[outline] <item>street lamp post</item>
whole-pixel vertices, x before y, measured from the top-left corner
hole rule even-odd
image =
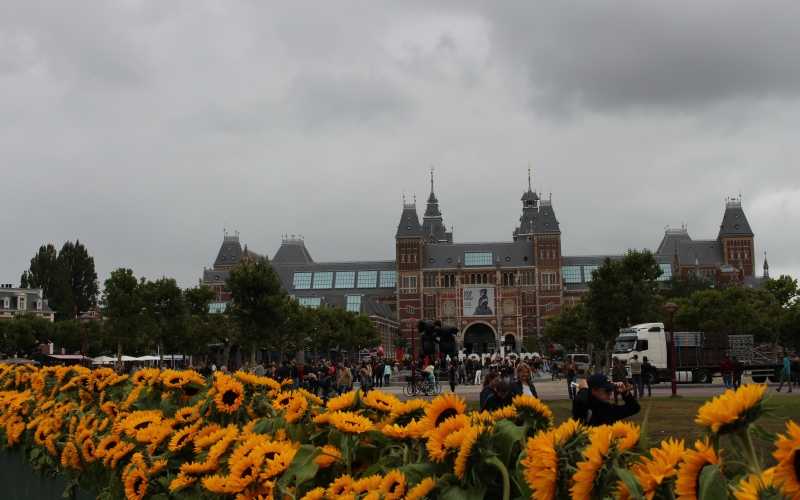
[[[677,394],[676,364],[676,360],[677,355],[674,334],[674,315],[678,308],[676,304],[671,302],[664,304],[663,308],[667,315],[667,329],[669,332],[669,339],[668,346],[669,352],[671,379],[671,391],[674,398]]]

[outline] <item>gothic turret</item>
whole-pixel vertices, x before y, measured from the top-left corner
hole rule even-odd
[[[530,239],[535,233],[547,233],[560,234],[559,224],[554,212],[552,205],[552,196],[548,199],[544,199],[532,189],[531,172],[529,168],[528,173],[528,190],[524,192],[521,198],[522,204],[522,214],[520,218],[519,226],[513,231],[513,240]]]
[[[430,179],[431,189],[423,219],[422,229],[426,239],[430,243],[452,243],[452,232],[447,232],[446,228],[443,223],[443,219],[442,214],[439,208],[439,204],[434,191],[434,172],[431,168],[430,175]]]

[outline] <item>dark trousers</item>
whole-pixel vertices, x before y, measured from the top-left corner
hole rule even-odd
[[[643,392],[644,388],[643,389],[642,374],[634,374],[630,377],[632,377],[632,383],[634,387],[636,395],[640,398],[643,396]]]
[[[568,389],[568,393],[570,400],[574,400],[575,396],[577,392],[577,386],[576,388],[574,384],[576,381],[576,376],[574,375],[569,375],[567,379]]]

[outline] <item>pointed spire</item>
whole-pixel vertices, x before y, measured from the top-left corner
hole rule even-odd
[[[768,252],[764,251],[764,256],[763,273],[763,277],[764,279],[768,279],[770,278],[769,273],[769,266],[767,258],[767,253]]]
[[[434,191],[434,167],[432,166],[431,165],[430,172],[431,195],[433,195]]]
[[[529,192],[532,191],[532,174],[530,166],[530,164],[529,163],[528,174],[528,190]]]

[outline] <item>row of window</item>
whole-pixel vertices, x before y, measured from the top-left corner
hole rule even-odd
[[[346,295],[345,309],[350,312],[357,313],[361,312],[362,295]],[[319,297],[298,297],[297,300],[300,305],[314,309],[321,307],[322,299]]]
[[[600,267],[596,265],[586,265],[582,266],[574,265],[569,266],[562,266],[561,271],[562,279],[565,284],[572,284],[587,283],[592,281],[592,273]],[[670,264],[659,264],[662,274],[659,276],[658,281],[669,281],[672,277],[672,268]]]
[[[328,289],[335,288],[339,289],[360,288],[394,288],[396,285],[396,271],[361,271],[357,272],[353,271],[328,272],[295,272],[293,276],[293,285],[294,289],[302,290],[307,289]]]

